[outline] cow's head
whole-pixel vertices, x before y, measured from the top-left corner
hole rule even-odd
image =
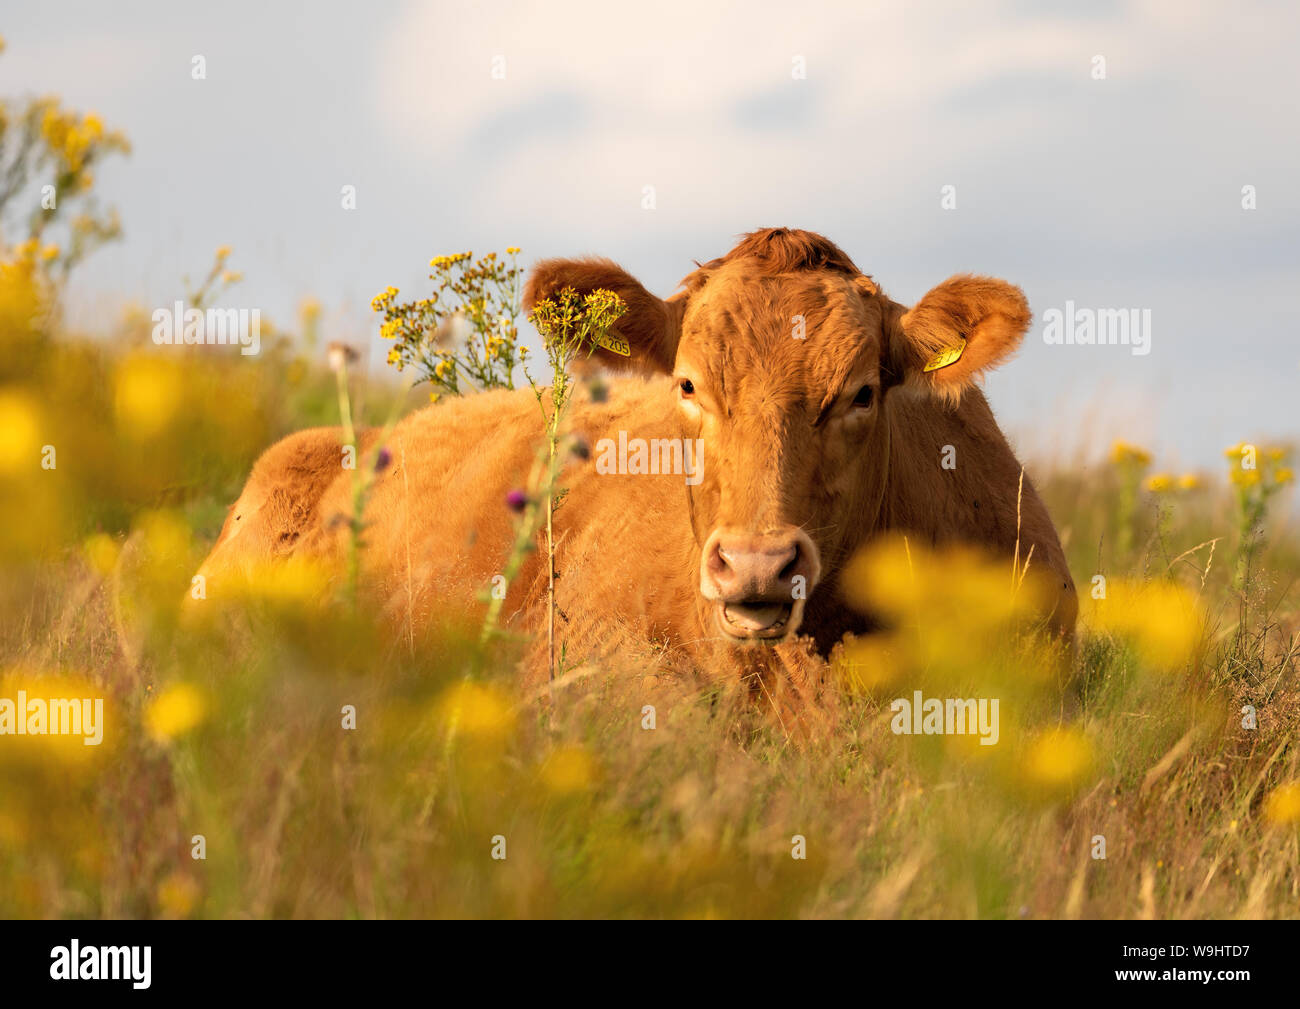
[[[767,228],[747,236],[727,255],[697,268],[668,301],[654,296],[614,263],[598,259],[543,261],[531,273],[526,305],[569,285],[582,293],[601,287],[616,291],[629,306],[617,330],[631,348],[631,356],[596,352],[609,367],[670,375],[683,435],[703,442],[703,480],[688,491],[696,538],[703,545],[699,563],[699,601],[725,636],[744,641],[777,642],[798,629],[808,599],[819,580],[829,578],[875,526],[885,490],[892,439],[908,436],[886,422],[885,399],[901,387],[954,404],[979,374],[1014,352],[1031,320],[1023,292],[1000,279],[954,276],[929,292],[910,310],[892,301],[831,241],[809,232]]]

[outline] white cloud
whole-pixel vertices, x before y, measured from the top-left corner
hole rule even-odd
[[[1102,234],[1131,214],[1132,186],[1151,187],[1150,210],[1175,198],[1205,200],[1204,172],[1239,173],[1235,150],[1278,128],[1270,97],[1294,86],[1290,46],[1298,14],[1267,6],[1226,11],[1195,3],[1146,2],[1090,18],[1025,16],[1026,4],[894,4],[865,13],[860,2],[714,4],[675,0],[631,9],[591,0],[562,3],[457,3],[409,9],[384,41],[376,94],[381,120],[405,151],[454,176],[486,207],[503,201],[540,220],[562,208],[585,234],[600,238],[635,221],[642,184],[657,186],[661,215],[655,226],[726,219],[786,201],[812,215],[846,199],[906,204],[906,194],[938,172],[960,187],[1025,171],[1024,184],[1055,193],[1084,190],[1077,227]],[[1088,75],[1095,52],[1107,57],[1109,80],[1094,83]],[[1172,204],[1163,218],[1169,228],[1187,227],[1180,208]],[[791,80],[793,56],[807,60],[808,80]],[[490,78],[493,56],[505,56],[506,79]],[[1233,46],[1224,35],[1248,32],[1251,46]],[[1292,158],[1296,143],[1289,137],[1276,142]],[[1100,179],[1107,165],[1125,168]]]

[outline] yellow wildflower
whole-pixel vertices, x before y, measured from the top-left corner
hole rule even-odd
[[[472,740],[483,742],[500,742],[509,737],[515,726],[515,714],[506,696],[491,686],[466,680],[449,688],[439,699],[435,707],[436,715],[453,731]]]
[[[1275,789],[1269,796],[1265,803],[1264,814],[1267,820],[1275,824],[1300,823],[1300,782],[1290,782]]]
[[[553,792],[561,794],[571,794],[586,791],[594,784],[596,777],[596,764],[590,754],[580,746],[566,746],[558,749],[547,758],[540,769],[540,778],[545,787]]]
[[[184,683],[175,683],[166,687],[151,700],[145,709],[144,718],[145,726],[151,737],[160,742],[171,741],[191,731],[202,723],[206,715],[207,704],[202,693],[192,685]]]
[[[40,462],[39,452],[41,447],[39,414],[35,403],[27,394],[16,391],[0,390],[0,474],[11,475],[25,468],[36,469]]]
[[[1201,642],[1204,629],[1204,617],[1198,600],[1188,591],[1175,583],[1167,581],[1132,583],[1113,578],[1108,585],[1106,597],[1097,601],[1096,616],[1100,628],[1131,638],[1135,642],[1142,657],[1152,667],[1163,669],[1179,668],[1192,658]]]
[[[193,911],[201,895],[199,884],[190,875],[174,870],[159,885],[157,893],[157,902],[161,916],[170,919],[183,919],[189,917]]]
[[[1151,461],[1151,456],[1146,450],[1122,440],[1117,440],[1112,444],[1111,455],[1112,462],[1119,464],[1133,463],[1139,466],[1149,465]]]
[[[104,533],[98,533],[88,538],[84,543],[83,548],[88,562],[93,570],[103,576],[109,575],[115,566],[120,552],[120,548],[116,540]]]
[[[179,410],[183,401],[182,376],[173,364],[153,356],[134,356],[123,362],[117,370],[115,394],[115,410],[120,425],[128,434],[141,439],[151,438],[161,433]]]
[[[1025,755],[1021,771],[1026,784],[1035,792],[1046,798],[1062,798],[1075,791],[1086,782],[1093,769],[1095,759],[1092,744],[1085,734],[1079,729],[1068,727],[1050,730],[1038,736],[1030,745]]]
[[[289,609],[300,607],[316,602],[321,596],[324,586],[328,584],[328,573],[321,564],[301,557],[292,557],[285,561],[263,564],[248,572],[247,578],[239,586],[239,592],[246,597]]]

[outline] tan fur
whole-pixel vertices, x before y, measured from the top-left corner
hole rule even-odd
[[[342,468],[342,436],[339,428],[313,428],[290,435],[267,449],[256,461],[239,499],[230,508],[218,538],[199,573],[206,578],[228,572],[247,573],[269,558],[288,556],[292,553],[303,533],[319,521],[318,502],[331,483],[335,482]],[[379,432],[362,432],[360,439],[363,450],[373,443]]]
[[[1055,578],[1061,589],[1045,617],[1068,637],[1077,611],[1075,592],[1053,524],[1027,477],[1016,513],[1021,469],[973,379],[1016,349],[1030,318],[1023,294],[1003,281],[963,276],[943,283],[909,311],[891,301],[832,242],[805,232],[769,229],[747,237],[731,254],[697,268],[674,299],[661,302],[609,260],[548,261],[538,266],[527,289],[530,302],[563,287],[612,287],[630,303],[619,329],[637,351],[631,361],[600,351],[602,358],[643,373],[611,380],[607,401],[594,402],[580,389],[568,422],[594,448],[602,438],[703,438],[703,481],[689,489],[681,475],[598,475],[595,457],[570,460],[560,481],[569,491],[556,515],[559,627],[571,663],[627,641],[688,656],[726,673],[778,656],[795,688],[806,673],[809,648],[825,656],[846,632],[867,630],[871,622],[842,603],[837,574],[860,545],[887,530],[900,530],[926,544],[973,543],[1025,559]],[[542,435],[542,419],[531,390],[479,394],[425,408],[403,419],[386,440],[394,462],[377,480],[365,516],[364,583],[394,626],[421,625],[443,610],[481,612],[480,596],[501,569],[513,534],[506,493],[523,486]],[[347,534],[331,517],[349,512],[351,474],[339,470],[337,432],[314,430],[286,438],[259,460],[207,564],[210,594],[219,592],[223,570],[286,553],[339,559]],[[718,524],[760,530],[783,523],[801,527],[817,545],[823,575],[806,605],[799,638],[773,648],[724,642],[698,592],[701,543]],[[532,631],[545,625],[545,569],[535,552],[507,595],[504,617],[510,625]],[[969,341],[961,362],[935,373],[918,370],[934,351],[959,336]],[[873,407],[849,406],[864,382],[875,390]],[[939,466],[946,445],[957,450],[956,470]],[[689,374],[697,391],[682,404],[682,376]],[[791,336],[791,318],[804,317],[806,338]]]

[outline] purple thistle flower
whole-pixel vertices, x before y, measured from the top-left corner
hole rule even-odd
[[[506,496],[505,502],[508,508],[515,512],[520,513],[524,511],[528,504],[528,499],[526,494],[521,489],[515,489],[508,492]]]
[[[381,447],[377,454],[374,468],[376,473],[381,473],[391,465],[392,461],[392,453],[385,447]]]

